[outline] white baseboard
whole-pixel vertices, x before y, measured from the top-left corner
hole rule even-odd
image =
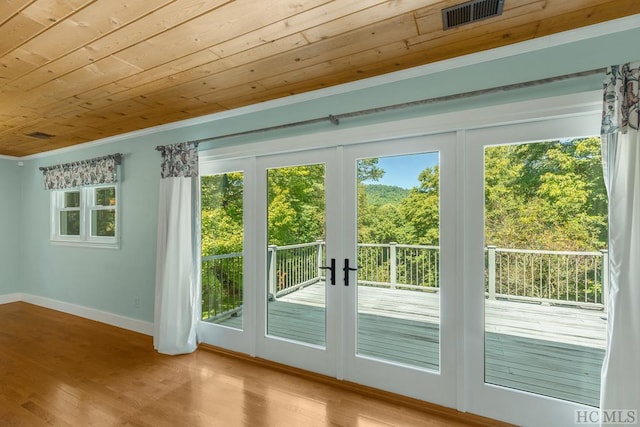
[[[22,293],[15,293],[17,294],[0,295],[0,304],[15,302],[21,301],[88,319],[129,330],[150,336],[153,335],[153,323],[111,313],[83,306],[44,297]]]
[[[10,294],[0,295],[0,304],[4,304],[22,301],[23,295],[24,294],[18,293],[12,293],[14,294]]]

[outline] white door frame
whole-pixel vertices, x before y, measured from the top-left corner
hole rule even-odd
[[[325,319],[326,342],[324,347],[294,341],[266,334],[267,317],[266,303],[268,295],[266,287],[267,279],[266,273],[267,257],[267,169],[279,167],[305,165],[323,163],[325,168],[326,255],[327,259],[342,256],[338,238],[341,232],[341,225],[337,217],[328,213],[339,211],[339,198],[329,196],[329,189],[338,186],[340,177],[339,166],[336,161],[336,150],[328,148],[258,157],[256,161],[256,171],[257,187],[255,209],[257,223],[253,241],[256,248],[256,266],[262,266],[257,269],[256,284],[257,297],[256,318],[256,354],[261,357],[296,367],[335,377],[337,373],[337,356],[339,349],[339,340],[336,332],[340,314],[340,301],[335,287],[326,283]]]
[[[570,425],[574,423],[575,410],[594,410],[586,406],[484,383],[484,333],[483,328],[484,290],[478,281],[483,275],[483,216],[478,214],[483,207],[483,166],[480,161],[483,155],[483,144],[534,141],[549,138],[585,136],[599,133],[599,118],[601,112],[601,91],[581,93],[513,103],[357,127],[334,128],[329,131],[284,138],[274,141],[223,147],[200,153],[201,163],[215,160],[240,158],[313,149],[384,141],[391,145],[405,138],[452,132],[456,135],[454,145],[457,172],[454,187],[456,193],[455,242],[452,259],[458,267],[455,272],[456,292],[452,297],[456,303],[452,312],[442,313],[455,319],[453,324],[455,345],[452,364],[455,368],[456,409],[523,425]],[[336,376],[342,379],[345,375],[344,367],[336,366]],[[397,392],[404,394],[412,393],[403,389]]]
[[[251,238],[255,233],[255,214],[252,210],[244,208],[247,201],[255,200],[255,158],[246,158],[244,159],[220,160],[207,162],[199,166],[199,174],[202,176],[241,171],[243,172],[243,225],[244,229],[243,242],[243,277],[244,283],[255,283],[256,271],[251,266],[255,265],[255,245],[250,244]],[[243,286],[243,306],[242,319],[243,325],[242,329],[231,328],[223,325],[202,321],[198,322],[197,333],[199,341],[226,348],[230,350],[255,356],[256,342],[253,332],[256,324],[256,302],[255,293],[251,287]]]
[[[440,181],[440,308],[440,368],[438,372],[368,357],[357,354],[357,285],[345,289],[343,316],[344,343],[345,379],[351,381],[443,405],[449,407],[456,406],[456,364],[455,297],[462,284],[455,281],[455,239],[456,167],[455,151],[456,133],[450,132],[441,134],[395,140],[391,143],[385,141],[344,147],[343,170],[345,174],[344,211],[344,237],[345,257],[356,263],[357,255],[357,224],[356,163],[358,159],[433,152],[439,152]]]
[[[573,116],[470,130],[466,132],[466,169],[467,173],[465,199],[466,208],[465,255],[465,309],[466,365],[464,386],[468,395],[465,406],[466,411],[522,425],[566,426],[575,424],[577,410],[591,411],[595,408],[580,404],[491,384],[484,383],[484,243],[484,150],[486,146],[599,135],[599,113]]]

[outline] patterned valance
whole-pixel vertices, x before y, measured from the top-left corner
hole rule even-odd
[[[161,174],[161,178],[180,177],[198,177],[198,146],[197,142],[185,142],[183,143],[156,147],[156,150],[160,151],[162,155]]]
[[[640,62],[612,66],[608,68],[606,77],[604,83],[604,99],[602,125],[601,133],[604,135],[618,132],[626,133],[629,127],[636,130],[639,130],[639,96]]]
[[[54,190],[78,187],[92,185],[107,184],[117,182],[117,165],[121,164],[122,158],[122,154],[118,153],[117,154],[70,163],[63,164],[46,167],[39,167],[43,174],[45,189],[50,190]]]

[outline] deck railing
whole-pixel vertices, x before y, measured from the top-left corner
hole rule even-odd
[[[600,309],[606,307],[608,254],[606,250],[594,252],[543,251],[499,248],[489,245],[485,251],[485,294],[488,299],[506,299],[558,305],[569,305]],[[391,244],[358,244],[358,285],[408,289],[433,292],[438,292],[440,277],[440,252],[438,246]],[[275,299],[306,286],[325,280],[325,270],[319,268],[325,264],[324,241],[317,241],[296,245],[278,246],[272,245],[267,248],[267,274],[269,298]],[[202,276],[203,290],[202,307],[203,319],[217,318],[236,314],[242,308],[242,253],[235,253],[202,258]]]
[[[358,244],[358,284],[386,287],[393,288],[403,288],[436,291],[439,286],[439,246],[405,245],[392,242],[388,244]]]
[[[602,309],[606,308],[606,296],[608,292],[608,251],[593,252],[547,251],[515,249],[502,249],[489,245],[486,249],[486,267],[487,294],[490,299],[496,298],[588,307]]]
[[[317,241],[315,242],[283,246],[269,245],[267,251],[267,255],[269,294],[271,299],[293,292],[300,288],[317,282],[323,279],[318,266],[322,266],[324,241]]]
[[[240,311],[242,306],[243,272],[243,253],[231,253],[226,254],[203,257],[201,270],[202,280],[202,319],[207,320],[236,315]]]

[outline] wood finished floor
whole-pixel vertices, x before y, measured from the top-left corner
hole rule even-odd
[[[332,384],[332,380],[319,378],[228,355],[202,348],[190,355],[176,356],[160,355],[153,350],[151,337],[24,303],[0,304],[0,426],[318,426],[444,426],[505,425],[499,423],[427,404],[421,405],[406,399],[360,389],[356,386],[344,388]]]

